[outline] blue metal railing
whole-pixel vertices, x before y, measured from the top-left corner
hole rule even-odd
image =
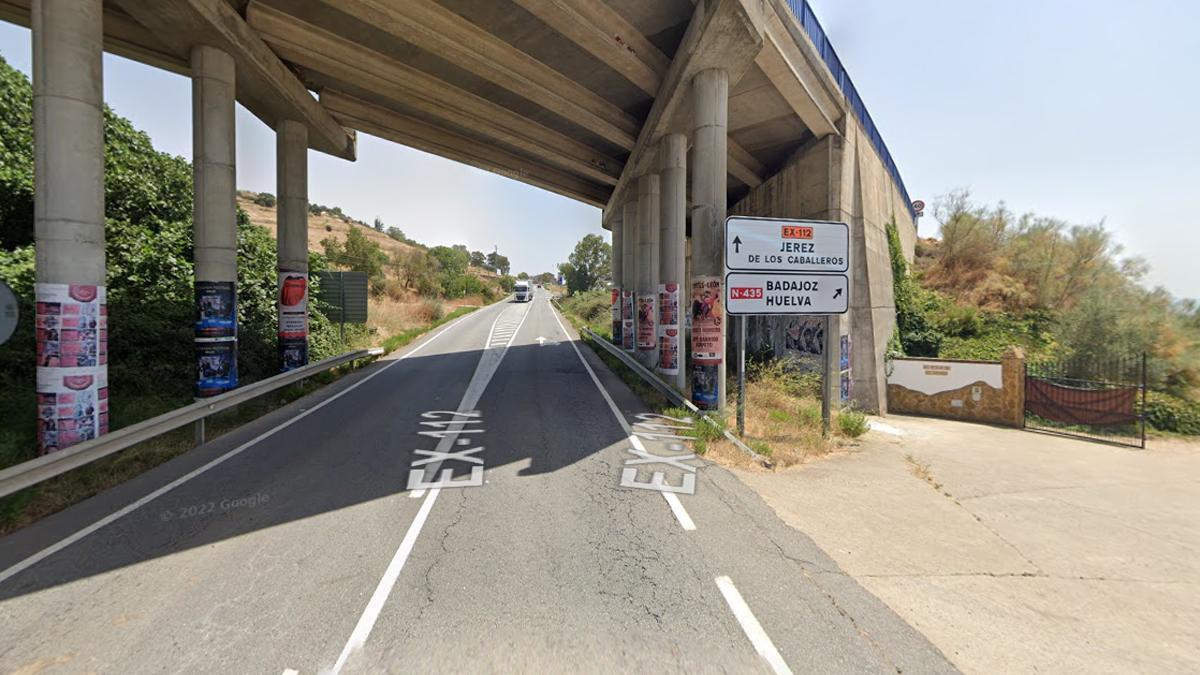
[[[883,139],[851,79],[841,62],[827,35],[817,19],[807,0],[787,0],[788,5],[813,43],[840,89],[847,98],[850,108],[864,129],[873,146],[879,154],[887,170],[898,186],[906,206],[915,221],[916,217],[912,202],[898,169]]]

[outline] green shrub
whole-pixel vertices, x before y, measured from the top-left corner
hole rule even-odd
[[[841,434],[850,438],[857,438],[867,431],[868,427],[867,418],[862,412],[851,409],[846,409],[838,413],[836,419],[837,425]]]
[[[1145,408],[1146,423],[1159,430],[1191,435],[1200,435],[1200,402],[1186,400],[1166,394],[1157,392],[1148,392]]]
[[[276,197],[271,193],[265,192],[261,192],[256,194],[252,201],[256,204],[264,207],[271,208],[276,207]]]

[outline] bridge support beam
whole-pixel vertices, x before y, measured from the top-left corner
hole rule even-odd
[[[638,198],[637,207],[639,228],[637,305],[638,325],[638,354],[644,365],[653,370],[657,362],[658,347],[657,336],[658,313],[657,309],[660,266],[659,240],[660,198],[660,183],[658,174],[641,175],[638,182]]]
[[[693,80],[693,139],[694,169],[692,177],[692,265],[691,294],[698,298],[701,316],[694,316],[692,326],[692,400],[699,408],[724,410],[726,394],[725,341],[726,321],[723,304],[724,262],[723,227],[727,204],[727,145],[729,73],[722,69],[708,69],[697,73]]]
[[[640,233],[638,223],[638,201],[630,200],[623,205],[622,271],[623,305],[630,307],[623,316],[629,316],[633,320],[623,319],[623,348],[627,351],[635,351],[636,347],[637,314],[636,307],[637,297],[639,260],[638,249]]]
[[[194,223],[194,253],[197,320],[195,327],[195,343],[197,362],[197,396],[206,398],[237,387],[236,289],[237,271],[235,101],[235,61],[230,55],[216,48],[200,45],[192,49]]]
[[[687,351],[682,346],[684,321],[682,317],[685,257],[686,223],[686,184],[687,136],[681,133],[667,134],[660,143],[660,205],[661,209],[660,250],[660,315],[664,322],[660,326],[660,358],[659,371],[682,392],[686,390],[686,369],[681,365]]]
[[[108,432],[106,272],[104,241],[104,149],[102,59],[102,2],[98,0],[34,0],[31,9],[33,57],[33,108],[35,180],[35,210],[37,333],[38,454],[52,452]],[[66,407],[74,411],[68,419],[59,416]]]
[[[277,198],[277,263],[279,276],[278,299],[278,335],[281,371],[286,371],[308,364],[308,272],[307,127],[298,121],[280,121],[276,128]]]

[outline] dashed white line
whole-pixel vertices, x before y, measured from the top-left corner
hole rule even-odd
[[[646,450],[607,391],[603,386],[594,371],[583,356],[575,342],[559,318],[558,313],[551,304],[551,312],[570,345],[585,368],[594,384],[601,394],[613,415],[629,437],[629,441],[636,449]],[[695,524],[677,496],[668,492],[660,492],[683,529],[687,531],[692,531],[696,529]]]
[[[75,543],[143,506],[245,451],[261,441],[303,419],[342,397],[384,372],[389,368],[417,353],[474,313],[459,318],[431,337],[405,354],[325,400],[268,430],[219,457],[152,492],[67,537],[0,572],[0,584],[35,564]]]
[[[735,617],[757,652],[767,663],[774,673],[778,675],[791,675],[792,672],[781,656],[771,640],[757,620],[729,577],[723,576],[715,578],[716,584],[733,612]]]

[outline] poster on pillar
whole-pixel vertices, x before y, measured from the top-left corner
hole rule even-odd
[[[612,342],[615,345],[622,345],[622,291],[618,288],[611,289],[611,300]]]
[[[697,407],[707,410],[716,409],[720,404],[719,380],[724,351],[724,337],[722,296],[722,278],[714,276],[699,276],[692,279],[691,336],[692,364],[692,401]]]
[[[307,310],[308,290],[308,275],[304,272],[280,272],[278,288],[278,339],[281,367],[283,372],[304,366],[308,363],[308,314]]]
[[[38,453],[44,455],[100,436],[108,432],[108,403],[107,370],[102,368],[38,368],[37,377],[38,433]]]
[[[716,276],[694,277],[692,282],[691,335],[692,359],[697,362],[721,363],[724,355],[724,340],[722,294],[722,279]]]
[[[624,350],[631,352],[635,351],[635,343],[634,298],[633,291],[621,291],[622,298],[621,302],[622,322],[622,340],[621,345]]]
[[[196,312],[195,334],[196,338],[236,337],[236,289],[234,281],[195,281]]]
[[[196,338],[194,342],[197,364],[196,398],[204,398],[214,396],[236,388],[238,383],[237,364],[237,343],[235,338]]]
[[[657,318],[657,298],[655,294],[640,294],[638,298],[637,329],[637,350],[642,351],[653,351],[657,345],[657,334],[656,330]]]
[[[104,434],[108,429],[107,372],[107,317],[106,290],[104,286],[80,284],[35,284],[36,397],[38,408],[38,454],[46,454]]]
[[[677,375],[679,371],[679,361],[681,333],[680,326],[679,295],[679,283],[665,283],[659,285],[659,372],[668,375]]]

